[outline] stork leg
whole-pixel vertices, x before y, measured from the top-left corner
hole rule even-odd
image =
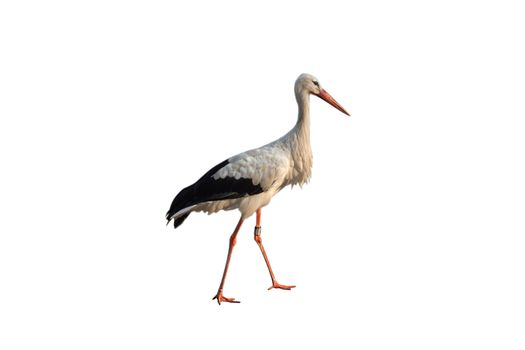
[[[217,299],[218,303],[221,304],[221,302],[239,303],[241,301],[235,301],[235,298],[230,298],[224,297],[222,293],[230,261],[232,252],[234,247],[236,243],[236,237],[239,231],[244,220],[241,217],[234,231],[230,237],[229,244],[229,248],[226,262],[225,267],[220,285],[217,293],[212,300]]]
[[[269,271],[271,278],[272,282],[272,286],[268,288],[269,290],[275,288],[289,290],[295,287],[294,285],[283,285],[279,284],[276,280],[269,261],[262,242],[261,235],[261,209],[259,208],[256,212],[256,224],[254,232],[254,239],[258,245],[262,253]]]

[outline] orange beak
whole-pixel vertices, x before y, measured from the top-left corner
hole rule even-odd
[[[325,90],[323,88],[320,93],[315,95],[322,99],[343,113],[349,116],[351,115]]]

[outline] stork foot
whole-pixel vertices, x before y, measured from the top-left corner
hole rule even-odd
[[[287,290],[292,290],[290,289],[297,287],[294,285],[282,285],[275,281],[274,281],[272,286],[268,288],[268,290],[275,289],[273,288]]]
[[[222,291],[219,291],[216,296],[211,300],[213,300],[217,299],[218,304],[220,305],[222,301],[223,302],[236,303],[240,303],[240,301],[236,301],[235,298],[228,298],[223,296]]]

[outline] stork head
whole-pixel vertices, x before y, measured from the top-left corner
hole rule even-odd
[[[297,97],[305,93],[314,95],[322,99],[346,115],[350,116],[350,114],[324,89],[321,86],[318,79],[312,75],[306,73],[302,73],[297,79],[295,83],[295,92]]]

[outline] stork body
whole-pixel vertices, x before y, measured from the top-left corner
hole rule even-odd
[[[181,225],[191,212],[198,211],[213,213],[222,210],[240,209],[241,217],[234,232],[230,238],[229,250],[225,269],[219,290],[215,297],[218,301],[237,302],[232,298],[223,297],[222,292],[236,236],[244,220],[257,212],[254,237],[261,250],[272,279],[272,288],[289,289],[295,286],[280,285],[276,281],[261,240],[261,208],[267,205],[275,194],[288,185],[302,185],[308,181],[311,175],[312,163],[312,155],[310,143],[310,128],[309,95],[313,94],[323,99],[345,114],[349,115],[325,90],[321,88],[317,79],[309,74],[301,74],[295,84],[295,94],[299,109],[297,123],[286,135],[264,146],[241,153],[222,162],[211,169],[196,182],[182,190],[175,198],[166,216],[168,223],[173,219],[175,228]]]

